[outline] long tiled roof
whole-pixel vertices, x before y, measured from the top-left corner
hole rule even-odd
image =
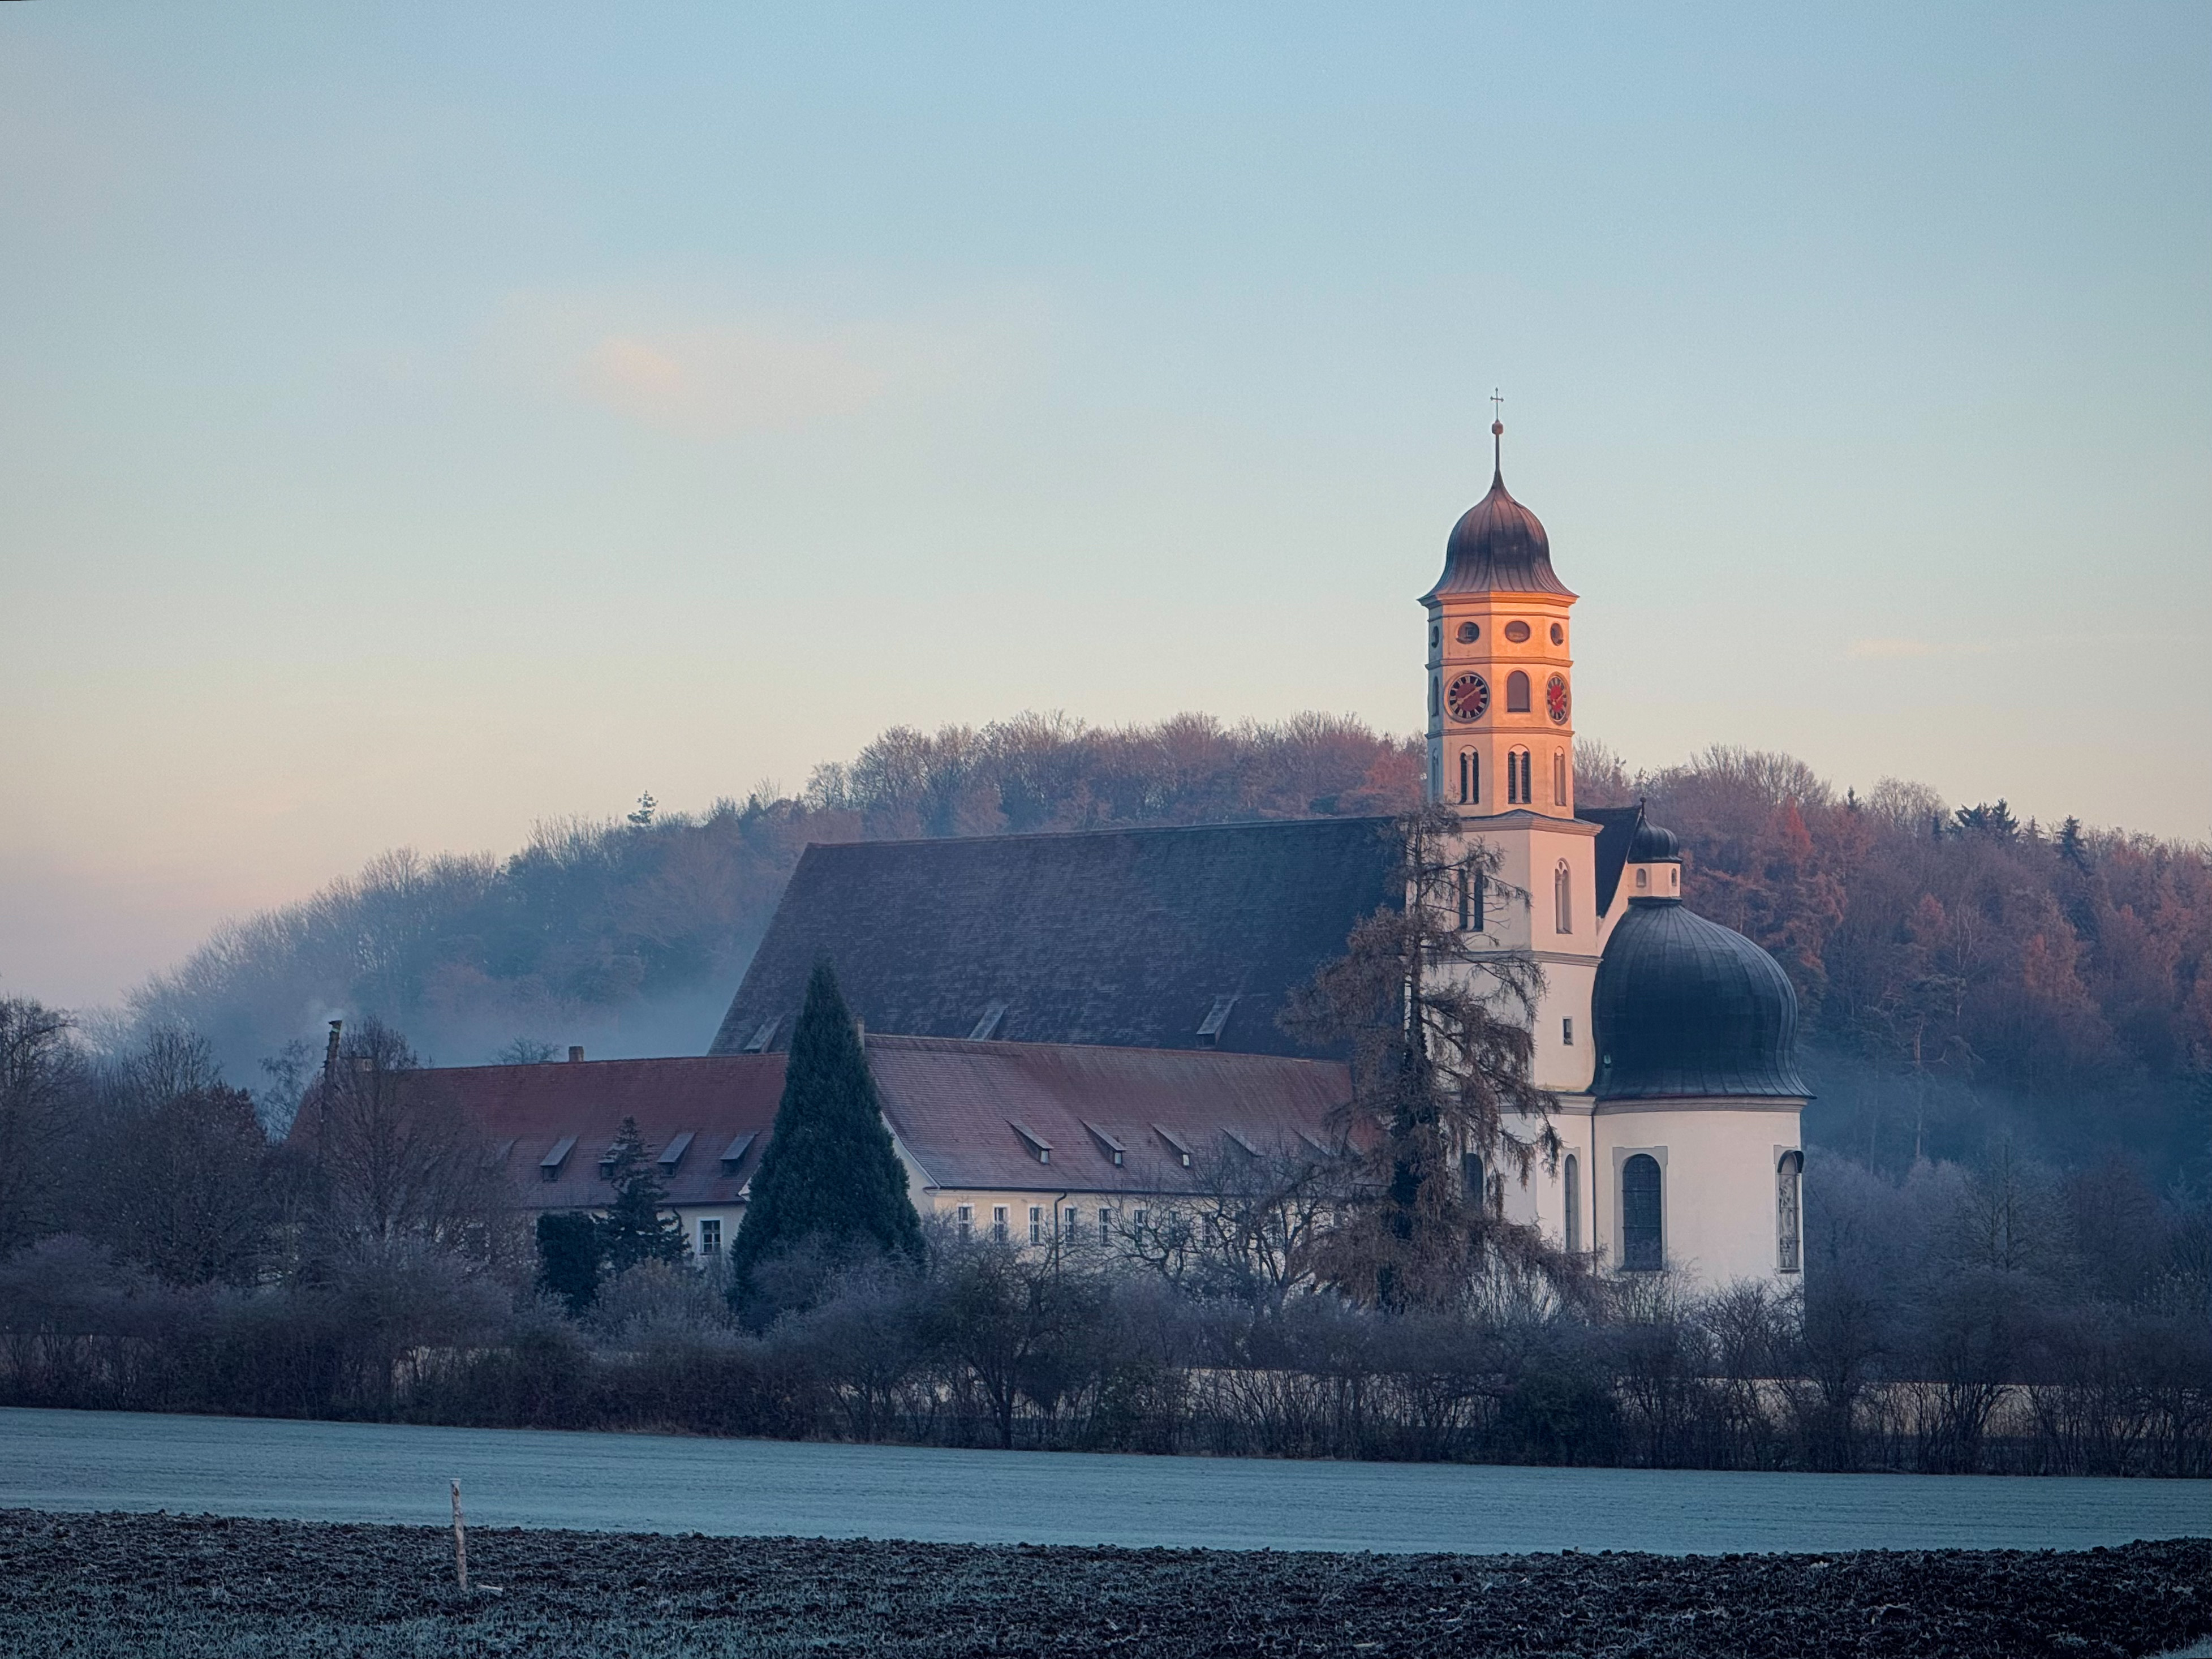
[[[1316,1156],[1342,1141],[1334,1114],[1349,1097],[1348,1073],[1340,1063],[1257,1055],[870,1036],[865,1046],[887,1121],[935,1186],[1002,1189],[1159,1192],[1200,1185],[1227,1156]],[[599,1165],[626,1117],[636,1120],[649,1158],[660,1162],[672,1203],[688,1207],[738,1203],[771,1137],[785,1078],[786,1055],[770,1054],[428,1069],[411,1075],[409,1085],[473,1121],[526,1207],[559,1209],[599,1208],[613,1196]]]
[[[599,1207],[612,1197],[599,1163],[628,1116],[635,1118],[650,1159],[677,1154],[662,1170],[672,1201],[682,1206],[733,1203],[756,1171],[775,1116],[783,1085],[785,1056],[766,1055],[659,1058],[432,1069],[413,1074],[413,1086],[434,1092],[472,1118],[529,1206],[563,1209]],[[567,1143],[567,1149],[546,1179],[544,1162]]]
[[[848,1002],[870,1033],[1292,1054],[1299,1048],[1275,1024],[1286,994],[1342,951],[1353,923],[1390,901],[1396,850],[1389,818],[1337,818],[1178,828],[810,846],[803,856],[712,1047],[716,1054],[786,1047],[813,962],[828,957]]]
[[[871,1036],[866,1044],[885,1118],[933,1185],[961,1188],[1159,1193],[1200,1187],[1244,1158],[1316,1158],[1343,1145],[1346,1132],[1336,1115],[1350,1097],[1349,1072],[1340,1062],[1253,1054]]]

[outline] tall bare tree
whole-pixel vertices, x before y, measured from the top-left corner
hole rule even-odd
[[[70,1180],[69,1145],[85,1083],[84,1058],[70,1039],[70,1016],[28,999],[0,998],[0,1255],[4,1255],[63,1224]]]
[[[1504,1221],[1499,1201],[1504,1179],[1524,1177],[1540,1158],[1556,1158],[1559,1143],[1549,1121],[1553,1098],[1533,1081],[1533,1022],[1542,976],[1532,960],[1481,953],[1461,926],[1465,886],[1481,883],[1495,900],[1526,904],[1528,896],[1500,881],[1498,853],[1466,834],[1448,810],[1430,805],[1394,821],[1404,904],[1382,907],[1353,928],[1345,956],[1327,965],[1291,1000],[1285,1027],[1317,1047],[1350,1049],[1353,1097],[1344,1114],[1348,1140],[1366,1154],[1367,1192],[1328,1235],[1326,1274],[1351,1296],[1382,1307],[1446,1307],[1463,1303],[1490,1266],[1540,1260],[1545,1249],[1536,1232]]]

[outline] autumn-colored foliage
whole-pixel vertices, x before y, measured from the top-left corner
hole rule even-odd
[[[626,820],[553,823],[507,860],[392,854],[306,902],[227,928],[137,999],[141,1015],[206,1032],[235,1077],[305,1034],[323,1013],[373,1013],[402,1025],[447,1063],[487,1060],[516,1039],[640,1053],[702,1049],[806,842],[1404,811],[1419,795],[1419,745],[1329,716],[1231,727],[1198,714],[1115,729],[1027,714],[986,727],[887,731],[848,763],[823,766],[798,795],[764,787],[697,815],[635,812]],[[1790,757],[1715,748],[1681,765],[1632,777],[1601,744],[1577,746],[1578,795],[1586,805],[1647,799],[1651,815],[1682,836],[1689,902],[1771,950],[1799,988],[1820,1102],[1810,1127],[1899,1167],[1948,1133],[1952,1155],[1967,1155],[1995,1103],[2051,1140],[2122,1140],[2162,1163],[2202,1160],[2212,1135],[2212,866],[2205,849],[2112,830],[2021,822],[2002,801],[1954,810],[1928,787],[1886,780],[1864,796],[1837,790]]]

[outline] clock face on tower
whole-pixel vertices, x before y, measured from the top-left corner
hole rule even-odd
[[[1446,702],[1451,714],[1457,721],[1468,722],[1478,720],[1486,710],[1490,694],[1486,681],[1479,674],[1465,673],[1455,678],[1447,690]]]
[[[1568,684],[1563,676],[1554,674],[1547,680],[1546,687],[1546,702],[1550,718],[1554,724],[1565,724],[1569,718],[1570,702]]]

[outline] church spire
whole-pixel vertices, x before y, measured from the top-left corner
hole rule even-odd
[[[1502,420],[1502,392],[1495,386],[1490,399],[1493,404],[1493,422],[1491,428],[1493,438],[1493,489],[1502,486],[1502,435],[1504,429]]]

